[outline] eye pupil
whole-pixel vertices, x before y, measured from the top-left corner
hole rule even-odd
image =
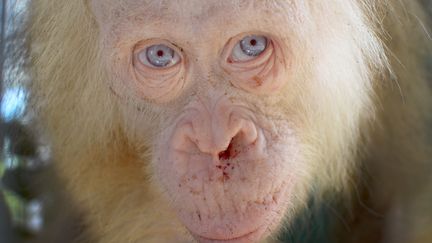
[[[242,53],[250,57],[256,57],[258,56],[266,49],[267,45],[267,39],[265,36],[251,35],[252,36],[247,36],[242,39],[239,43],[240,48]]]
[[[148,63],[150,66],[162,68],[162,67],[166,67],[170,66],[174,64],[178,61],[178,56],[176,56],[176,52],[171,48],[169,46],[162,44],[158,44],[160,45],[153,45],[146,48],[145,51],[141,52],[140,57],[141,58],[143,63]]]

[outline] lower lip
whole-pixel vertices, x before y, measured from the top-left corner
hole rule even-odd
[[[195,238],[201,243],[219,243],[217,242],[224,243],[247,243],[256,242],[260,240],[263,233],[264,233],[265,227],[262,226],[257,229],[253,231],[242,236],[237,237],[229,239],[217,239],[209,238],[197,235],[194,234]]]

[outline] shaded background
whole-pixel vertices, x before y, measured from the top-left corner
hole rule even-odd
[[[0,243],[37,242],[70,242],[79,230],[71,208],[67,203],[66,199],[61,196],[61,190],[52,168],[50,148],[41,135],[35,133],[36,129],[33,123],[33,115],[31,110],[27,108],[27,98],[29,94],[25,88],[30,79],[26,72],[26,56],[25,24],[28,12],[26,6],[30,0],[0,0],[0,75],[1,79],[0,92],[1,96],[0,103]]]
[[[68,202],[56,187],[56,180],[52,170],[49,146],[42,136],[34,133],[35,129],[32,120],[33,114],[26,109],[26,100],[29,94],[25,89],[25,84],[31,81],[24,71],[26,66],[25,54],[25,41],[23,37],[24,25],[27,15],[26,6],[29,0],[0,0],[0,75],[1,79],[0,92],[1,97],[0,106],[0,243],[37,242],[69,242],[80,230],[78,220],[74,220],[73,212],[62,211],[61,215],[54,213]],[[432,14],[432,0],[423,0],[425,6]],[[432,68],[432,58],[425,63]],[[50,181],[40,181],[41,177],[50,178]],[[313,242],[313,239],[308,240],[302,239],[298,242]]]

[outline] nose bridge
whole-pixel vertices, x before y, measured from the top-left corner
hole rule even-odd
[[[227,105],[224,101],[222,97],[214,106],[212,114],[212,129],[214,144],[215,148],[220,151],[226,149],[229,145],[231,141],[238,129],[236,127],[234,123],[233,125],[231,121],[232,113],[232,105]]]
[[[237,129],[235,125],[231,123],[231,114],[232,112],[231,105],[226,102],[227,98],[223,96],[218,96],[214,94],[209,96],[206,100],[200,99],[199,105],[201,108],[199,113],[200,114],[193,118],[194,135],[194,140],[198,141],[197,145],[202,152],[212,154],[216,154],[220,151],[224,150],[229,146],[231,139],[235,134]]]

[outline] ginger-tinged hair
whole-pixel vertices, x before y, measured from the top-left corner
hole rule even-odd
[[[340,70],[334,76],[346,76],[350,71],[359,75],[352,79],[359,82],[346,81],[343,85],[359,87],[346,89],[340,86],[326,94],[319,83],[315,88],[328,107],[323,108],[324,113],[339,114],[336,119],[329,120],[322,116],[320,134],[308,134],[303,139],[323,151],[311,151],[309,155],[316,163],[310,165],[311,171],[303,176],[316,177],[314,193],[330,191],[349,193],[365,185],[370,186],[373,207],[399,212],[394,220],[399,222],[407,240],[432,240],[431,200],[432,186],[431,174],[432,164],[431,138],[432,104],[431,86],[427,82],[424,60],[430,53],[431,40],[427,38],[427,20],[418,1],[410,0],[344,0],[304,1],[308,2],[302,14],[303,21],[291,29],[304,39],[298,41],[298,47],[303,49],[325,36],[350,35],[352,46],[318,46],[317,52],[327,53],[329,47],[343,56],[346,49],[357,54],[354,60],[358,65],[349,70]],[[151,242],[164,236],[167,241],[177,239],[175,234],[183,232],[168,204],[161,199],[159,187],[153,179],[150,167],[144,162],[150,158],[149,144],[136,144],[121,117],[118,100],[107,84],[108,77],[104,70],[98,34],[98,27],[86,0],[32,0],[30,8],[29,33],[32,82],[30,86],[32,94],[32,103],[41,127],[52,143],[57,170],[64,180],[76,203],[87,215],[88,228],[100,242]],[[391,242],[404,241],[395,237],[400,233],[395,225],[385,237]],[[312,69],[324,69],[305,62],[303,75],[308,78]],[[343,64],[332,55],[327,62],[333,68]],[[346,29],[334,29],[338,21],[346,21]],[[326,26],[335,32],[323,33],[319,31],[318,26]],[[286,0],[297,7],[302,0]],[[335,154],[328,154],[326,147],[334,147]],[[331,166],[324,166],[323,160],[332,162]],[[358,96],[355,103],[346,101]],[[305,126],[316,120],[305,120]],[[310,193],[311,188],[305,188],[305,194]],[[268,0],[267,4],[278,4]],[[345,129],[331,129],[338,126]]]

